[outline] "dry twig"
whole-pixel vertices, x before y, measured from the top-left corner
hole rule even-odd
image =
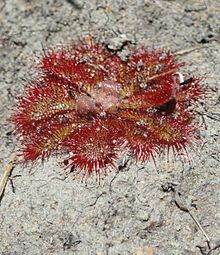
[[[188,213],[194,221],[204,236],[206,240],[206,241],[209,251],[212,250],[211,246],[210,239],[205,231],[197,219],[194,214],[188,207],[186,204],[186,203],[182,198],[182,196],[181,198],[179,194],[176,190],[174,191],[175,197],[175,202],[179,209]]]
[[[9,178],[13,169],[15,160],[16,159],[16,155],[14,151],[10,156],[9,160],[6,166],[5,167],[3,174],[3,176],[0,182],[0,201],[2,197],[3,196],[4,190],[8,181]]]
[[[181,56],[181,55],[185,55],[197,50],[203,49],[204,48],[208,48],[212,46],[210,45],[203,45],[201,46],[196,46],[182,50],[174,52],[176,53],[174,54]]]

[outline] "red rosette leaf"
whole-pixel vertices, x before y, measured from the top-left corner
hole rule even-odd
[[[119,137],[118,132],[105,121],[95,121],[92,125],[84,127],[74,133],[64,141],[63,145],[66,151],[70,151],[72,155],[68,159],[69,163],[68,167],[75,166],[75,169],[83,170],[85,175],[89,175],[94,172],[99,175],[101,171],[106,169],[107,165],[108,166],[115,168],[115,162],[118,158],[118,154],[120,146]]]

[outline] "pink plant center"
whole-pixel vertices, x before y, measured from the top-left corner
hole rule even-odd
[[[104,81],[102,82],[97,84],[97,86],[89,95],[83,94],[78,97],[76,101],[76,111],[81,114],[86,114],[93,113],[98,114],[105,115],[106,112],[112,112],[116,111],[120,104],[120,91],[121,85],[118,83],[110,81]]]

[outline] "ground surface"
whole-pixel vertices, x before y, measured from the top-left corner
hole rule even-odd
[[[22,91],[26,82],[33,74],[34,56],[40,52],[42,48],[68,41],[89,32],[99,37],[106,43],[118,47],[120,34],[124,34],[134,43],[142,43],[150,48],[161,47],[175,51],[182,51],[195,47],[199,48],[179,56],[180,60],[189,62],[185,72],[207,77],[206,81],[212,92],[205,105],[198,105],[198,118],[201,124],[202,144],[190,153],[192,160],[189,164],[184,159],[167,162],[164,158],[158,159],[158,175],[152,162],[136,165],[131,159],[121,171],[111,173],[98,185],[94,178],[88,180],[87,185],[70,176],[65,177],[61,167],[53,158],[42,167],[39,163],[32,170],[21,167],[17,162],[12,174],[13,186],[8,182],[0,207],[0,254],[30,254],[131,255],[179,255],[220,254],[220,191],[219,142],[220,118],[219,114],[220,46],[220,0],[207,0],[205,7],[203,0],[168,0],[107,0],[103,1],[43,0],[0,0],[0,6],[0,149],[0,176],[14,147],[15,139],[11,134],[12,128],[6,121],[10,115],[15,96]],[[208,249],[205,237],[189,214],[184,211],[174,194],[173,189],[179,192],[183,201],[199,222],[209,237],[212,250]],[[166,186],[172,183],[171,190]],[[116,37],[116,44],[111,40]]]

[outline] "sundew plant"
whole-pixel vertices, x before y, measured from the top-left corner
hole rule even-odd
[[[205,90],[201,84],[201,79],[194,77],[186,78],[180,71],[185,65],[177,61],[177,56],[163,50],[154,50],[150,51],[143,46],[135,47],[130,46],[130,53],[126,60],[122,60],[116,53],[107,49],[103,43],[95,41],[90,35],[68,45],[47,50],[42,56],[36,69],[37,77],[28,83],[22,96],[20,96],[11,119],[19,138],[20,154],[24,162],[34,162],[40,158],[43,162],[53,154],[61,154],[64,158],[68,157],[68,168],[74,167],[75,171],[83,171],[83,176],[88,176],[94,172],[99,175],[103,170],[104,174],[107,168],[116,167],[116,162],[121,153],[126,151],[138,160],[145,161],[155,158],[157,154],[172,151],[178,154],[183,153],[197,140],[197,125],[195,119],[195,113],[192,106],[199,100],[204,97]]]

